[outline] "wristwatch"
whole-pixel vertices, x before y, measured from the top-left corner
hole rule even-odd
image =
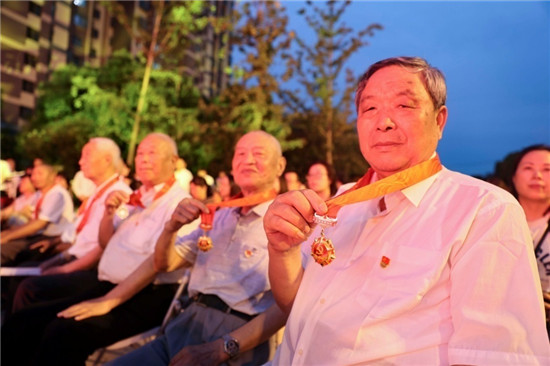
[[[230,359],[234,359],[238,355],[240,347],[239,344],[238,340],[232,337],[228,334],[227,334],[222,337],[222,338],[224,342],[224,352],[228,355]]]

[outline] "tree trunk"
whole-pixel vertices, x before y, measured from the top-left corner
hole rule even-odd
[[[161,0],[156,12],[152,36],[150,46],[147,55],[147,60],[143,79],[137,106],[132,132],[129,144],[129,148],[126,163],[129,166],[133,166],[135,151],[141,118],[141,113],[144,105],[152,68],[155,56],[155,50],[163,12],[164,4],[164,0]]]

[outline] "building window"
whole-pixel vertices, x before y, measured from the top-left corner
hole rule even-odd
[[[19,115],[22,118],[29,121],[33,114],[33,110],[29,108],[21,106],[20,108]]]
[[[38,41],[40,36],[39,32],[27,26],[26,33],[27,38],[30,38],[36,41]]]
[[[27,92],[32,93],[34,92],[34,83],[30,82],[26,80],[23,80],[22,83],[22,89]]]
[[[96,56],[96,50],[93,48],[91,48],[89,56],[93,58],[97,57]]]
[[[24,56],[24,64],[32,67],[36,67],[37,58],[34,56],[27,53],[25,53]]]
[[[93,30],[92,28],[92,34],[91,34],[93,39],[97,39],[99,34],[98,30],[94,28]]]
[[[139,3],[140,8],[141,8],[145,11],[149,11],[151,9],[151,5],[150,1],[146,1],[140,0]]]
[[[42,7],[31,1],[29,3],[29,12],[34,14],[40,16],[42,12]]]
[[[100,18],[100,11],[98,9],[94,9],[93,12],[93,18],[97,19]]]
[[[81,27],[85,28],[87,24],[87,22],[85,18],[79,14],[77,13],[76,12],[73,16],[73,24],[79,27]]]
[[[76,35],[72,35],[71,40],[71,44],[76,47],[81,47],[82,45],[82,40]]]

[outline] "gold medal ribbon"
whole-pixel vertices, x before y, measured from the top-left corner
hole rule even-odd
[[[315,240],[312,246],[312,255],[316,261],[323,266],[328,264],[335,259],[335,255],[334,248],[331,241],[324,236],[324,227],[336,225],[336,219],[339,209],[343,206],[368,200],[407,188],[432,176],[441,170],[442,166],[437,155],[431,159],[394,174],[370,184],[374,171],[371,167],[367,172],[353,187],[339,195],[326,201],[328,209],[327,214],[322,217],[316,216],[316,220],[322,227],[321,236]]]
[[[199,248],[203,251],[208,251],[213,247],[211,239],[208,237],[207,232],[212,229],[214,215],[217,208],[232,207],[241,207],[254,206],[265,202],[274,199],[278,193],[274,190],[269,190],[244,197],[240,194],[232,199],[213,204],[207,204],[207,208],[209,209],[209,213],[201,213],[201,222],[200,226],[204,231],[204,235],[199,238],[198,243]]]

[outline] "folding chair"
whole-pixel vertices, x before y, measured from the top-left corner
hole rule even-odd
[[[183,305],[180,301],[180,298],[186,290],[189,278],[189,270],[186,270],[179,283],[178,289],[176,291],[173,299],[169,307],[161,325],[152,329],[119,341],[106,347],[100,348],[90,355],[86,363],[86,366],[95,366],[100,365],[115,358],[123,355],[155,339],[155,338],[163,333],[166,326],[172,318],[183,310]]]

